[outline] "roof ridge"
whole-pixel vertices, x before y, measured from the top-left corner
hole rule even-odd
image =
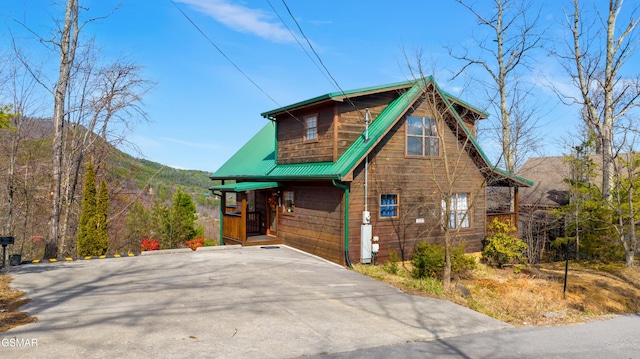
[[[331,92],[298,102],[261,113],[262,117],[270,119],[272,115],[292,110],[301,107],[313,104],[321,101],[332,100],[340,100],[346,98],[361,96],[374,92],[389,90],[396,88],[407,88],[412,87],[416,80],[408,80],[406,81],[398,82],[381,85],[365,87],[344,91]]]

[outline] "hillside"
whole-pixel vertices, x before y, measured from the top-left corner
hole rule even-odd
[[[137,188],[141,189],[148,189],[150,185],[152,188],[162,186],[173,188],[179,186],[189,192],[194,194],[201,193],[209,193],[208,189],[216,183],[209,178],[210,174],[209,172],[197,170],[186,170],[178,169],[145,159],[136,158],[119,150],[115,150],[111,156],[111,162],[112,170],[117,174],[119,178],[131,180],[135,182]]]
[[[178,187],[191,195],[199,213],[198,226],[205,229],[205,237],[214,239],[217,235],[215,218],[218,214],[216,197],[210,195],[209,188],[217,183],[209,179],[210,172],[194,170],[181,170],[148,160],[136,158],[121,151],[93,133],[89,133],[80,126],[71,126],[65,134],[65,153],[63,161],[63,180],[61,194],[61,227],[65,238],[74,246],[81,203],[86,167],[91,160],[99,181],[105,180],[109,193],[109,212],[108,217],[109,239],[109,253],[118,253],[139,250],[141,238],[133,235],[127,222],[131,209],[140,205],[149,212],[156,206],[170,204],[173,194]],[[27,118],[13,129],[0,129],[0,213],[0,221],[6,229],[2,232],[14,235],[16,243],[12,248],[23,255],[23,259],[40,258],[44,252],[44,239],[49,237],[53,188],[51,120]],[[80,157],[77,144],[83,142],[90,145]]]

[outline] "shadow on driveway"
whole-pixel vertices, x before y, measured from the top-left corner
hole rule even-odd
[[[355,272],[281,245],[279,249],[262,249],[258,247],[72,262],[37,264],[13,268],[14,288],[26,291],[31,302],[22,309],[39,318],[38,322],[4,332],[4,338],[37,339],[36,347],[0,347],[0,353],[9,352],[11,357],[47,357],[54,353],[65,353],[65,357],[76,358],[111,356],[133,358],[162,357],[166,358],[201,357],[286,358],[324,353],[335,353],[416,341],[434,340],[510,327],[504,323],[446,301],[409,295]]]

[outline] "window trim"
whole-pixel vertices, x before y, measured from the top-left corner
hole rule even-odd
[[[318,113],[309,115],[303,117],[303,142],[308,143],[318,142],[318,134],[319,136],[318,129]],[[308,132],[311,128],[315,128],[315,137],[311,139],[307,138]],[[315,119],[315,127],[309,127],[308,124],[308,120],[312,120],[310,119]]]
[[[284,215],[291,216],[295,216],[296,211],[294,210],[296,209],[295,202],[295,191],[291,190],[283,190],[282,193],[282,214]],[[291,206],[292,210],[291,211],[287,211],[287,194],[291,193]]]
[[[380,193],[379,195],[379,199],[378,218],[384,220],[396,219],[399,218],[400,204],[400,194],[396,192],[386,192],[384,193]],[[382,213],[382,208],[383,206],[382,201],[382,197],[384,196],[395,196],[395,204],[390,206],[395,207],[395,216],[383,216]],[[389,207],[388,203],[386,206]]]
[[[458,192],[451,194],[450,199],[451,203],[455,199],[457,203],[459,195],[466,195],[466,208],[464,211],[451,208],[451,213],[449,214],[455,216],[454,225],[452,228],[451,223],[451,218],[444,218],[446,214],[446,205],[444,197],[442,200],[442,212],[441,216],[444,222],[445,221],[449,229],[460,230],[466,230],[472,228],[472,208],[470,208],[471,200],[471,194],[468,192]],[[464,219],[459,227],[459,217],[462,212]],[[462,226],[466,223],[466,226]],[[463,214],[466,213],[466,216]]]
[[[442,142],[440,136],[441,130],[438,121],[434,118],[423,116],[419,116],[407,115],[405,123],[405,156],[415,158],[435,158],[440,157],[441,151]],[[409,134],[409,124],[410,118],[414,118],[421,119],[422,124],[421,129],[422,133],[419,135]],[[422,154],[415,154],[409,153],[409,137],[417,138],[421,138],[421,146]],[[437,141],[437,154],[426,154],[425,152],[427,147],[425,144],[425,140],[429,138],[431,139],[435,138]],[[433,121],[435,123],[436,135],[429,135],[429,136],[425,134],[425,120]]]

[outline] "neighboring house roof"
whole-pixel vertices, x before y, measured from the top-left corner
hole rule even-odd
[[[326,101],[342,101],[346,97],[359,96],[397,89],[408,89],[404,93],[389,104],[369,126],[369,140],[365,141],[364,135],[358,137],[348,149],[334,162],[322,162],[287,164],[276,164],[276,143],[275,124],[269,123],[210,177],[213,179],[227,179],[243,181],[268,181],[314,179],[344,180],[404,114],[423,92],[421,86],[433,84],[455,117],[459,126],[472,142],[472,147],[489,169],[499,176],[493,185],[503,185],[532,186],[530,181],[494,167],[480,148],[477,142],[451,103],[461,104],[486,117],[486,113],[465,103],[440,89],[430,76],[422,81],[412,81],[329,94],[263,113],[262,116],[269,118],[296,109]]]
[[[563,155],[554,157],[539,157],[529,158],[522,167],[519,172],[520,175],[525,176],[535,182],[535,186],[520,190],[520,194],[519,201],[521,205],[545,207],[558,207],[568,204],[569,200],[569,184],[564,181],[570,176],[570,166]]]
[[[524,205],[543,207],[557,207],[565,205],[569,203],[569,197],[570,185],[565,181],[571,177],[571,165],[566,156],[554,156],[552,157],[534,157],[528,159],[519,171],[519,174],[533,180],[537,184],[533,187],[525,189],[520,191],[520,203]],[[597,186],[600,186],[602,181],[602,155],[588,155],[588,157],[595,167],[594,177],[591,181]],[[627,154],[617,154],[621,158]]]

